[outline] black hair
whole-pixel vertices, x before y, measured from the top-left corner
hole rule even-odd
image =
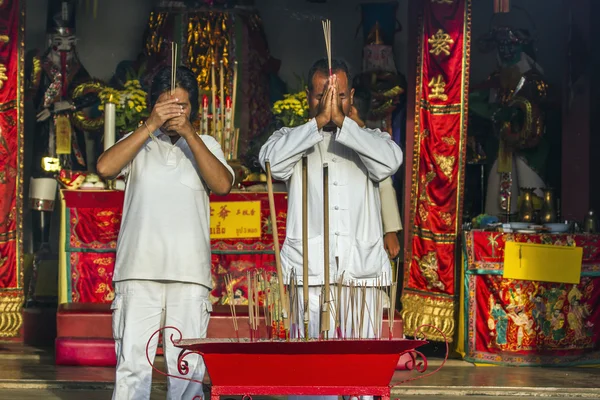
[[[199,89],[195,74],[188,67],[179,66],[176,70],[176,86],[187,91],[191,107],[190,119],[192,122],[196,120],[198,116],[199,104]],[[170,66],[164,67],[157,72],[152,80],[150,92],[150,108],[153,108],[161,94],[171,89],[171,74],[172,70]]]
[[[359,85],[355,86],[354,85],[353,105],[357,111],[359,117],[363,122],[367,121],[371,107],[372,96],[370,91],[363,86]]]
[[[329,64],[327,58],[323,58],[316,61],[309,70],[308,75],[308,90],[311,91],[313,90],[313,82],[312,82],[314,75],[318,72],[328,75],[329,73]],[[345,73],[347,77],[348,83],[352,82],[349,65],[344,61],[340,59],[332,59],[331,66],[332,72],[335,73],[341,71]]]

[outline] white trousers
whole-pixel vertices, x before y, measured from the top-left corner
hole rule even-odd
[[[149,400],[151,391],[152,369],[146,357],[146,344],[154,332],[164,326],[174,326],[181,331],[184,339],[205,338],[212,306],[208,298],[209,289],[197,284],[177,282],[165,282],[134,280],[115,282],[115,298],[112,305],[113,315],[113,336],[115,340],[117,361],[115,387],[112,400]],[[190,399],[203,395],[202,384],[174,378],[169,378],[167,399],[172,400]],[[174,341],[178,339],[177,331],[169,330],[164,332],[163,347],[167,373],[178,376],[177,359],[181,349],[173,346],[170,339],[172,333]],[[189,367],[189,372],[185,377],[202,382],[205,371],[205,366],[200,356],[193,354],[185,358]],[[158,334],[149,345],[148,354],[153,363],[158,344]]]
[[[351,303],[350,298],[350,287],[342,287],[341,296],[341,326],[342,333],[346,339],[363,339],[374,338],[383,333],[381,324],[383,313],[383,306],[388,304],[385,296],[380,289],[371,287],[355,289],[355,297]],[[314,338],[319,337],[320,331],[321,298],[323,291],[322,286],[310,286],[309,291],[309,337]],[[291,332],[292,337],[304,337],[303,312],[304,303],[303,290],[299,285],[298,290],[298,313],[296,313],[298,321],[292,321],[297,327],[295,332]],[[338,400],[338,396],[288,396],[288,400]],[[337,287],[331,284],[330,290],[333,308],[338,300]],[[334,314],[330,312],[331,316],[329,338],[336,338]],[[376,298],[379,294],[382,307],[375,309]],[[368,400],[374,398],[371,396],[360,396],[364,400]],[[376,321],[381,322],[376,325]]]

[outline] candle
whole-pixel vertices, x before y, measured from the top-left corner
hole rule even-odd
[[[220,60],[220,95],[221,107],[219,117],[220,117],[221,129],[220,128],[221,132],[225,124],[225,114],[223,106],[224,106],[225,95],[224,94],[224,81],[225,77],[224,72],[224,65],[223,60]],[[220,143],[222,147],[224,146],[223,139],[222,135],[220,138]]]
[[[225,154],[230,155],[231,153],[231,146],[232,124],[232,104],[231,97],[227,95],[225,103],[225,111],[224,116],[225,114],[224,138],[224,149]]]
[[[114,145],[115,141],[115,127],[116,111],[116,107],[114,103],[110,102],[106,102],[104,106],[104,151],[108,150],[108,149]]]
[[[217,134],[216,123],[217,119],[216,108],[216,80],[215,63],[213,60],[212,64],[211,75],[211,96],[212,96],[211,100],[212,114],[212,134],[215,139]]]
[[[232,109],[231,113],[232,123],[235,127],[235,119],[236,113],[235,115],[236,106],[237,92],[238,70],[238,63],[236,60],[234,63],[233,88],[232,86]]]
[[[201,126],[200,130],[202,135],[207,135],[208,133],[208,97],[207,95],[203,95],[202,100],[202,107],[201,122]]]

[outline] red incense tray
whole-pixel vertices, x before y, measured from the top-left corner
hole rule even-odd
[[[218,400],[221,395],[235,395],[249,397],[253,395],[341,395],[354,396],[367,395],[378,396],[385,400],[390,396],[390,383],[400,357],[404,354],[409,354],[413,364],[407,368],[424,372],[427,367],[425,358],[416,349],[428,342],[424,340],[391,339],[340,340],[282,341],[238,339],[192,339],[174,341],[174,345],[182,349],[179,358],[178,369],[183,376],[188,372],[185,358],[190,354],[198,354],[203,357],[211,382],[211,400]],[[419,363],[415,360],[420,356],[424,360]]]

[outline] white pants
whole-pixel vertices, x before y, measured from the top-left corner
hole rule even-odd
[[[364,289],[365,299],[365,308],[363,312],[363,289],[357,288],[353,306],[349,303],[350,287],[343,287],[341,294],[341,330],[346,339],[363,339],[374,338],[382,333],[382,326],[375,326],[375,321],[382,321],[383,307],[386,303],[385,296],[381,296],[383,306],[375,310],[376,298],[380,289],[369,287]],[[310,286],[309,291],[309,337],[316,338],[320,333],[320,315],[321,311],[320,304],[323,290],[321,286]],[[303,288],[298,286],[298,321],[293,321],[297,327],[296,331],[291,333],[292,337],[304,337],[303,312]],[[288,400],[337,400],[339,396],[288,396]],[[329,338],[336,338],[334,315],[330,313],[331,317]],[[330,290],[334,308],[337,301],[337,289],[336,285],[331,285]],[[368,400],[374,398],[371,396],[360,396],[364,400]],[[361,314],[363,319],[361,328]]]
[[[113,400],[146,400],[150,398],[152,369],[146,357],[146,344],[154,332],[164,326],[174,326],[181,331],[184,339],[205,338],[212,306],[208,298],[209,289],[201,285],[189,283],[130,280],[115,283],[115,298],[112,305],[113,313],[113,336],[115,340],[117,361],[115,388],[113,394]],[[174,378],[168,378],[168,399],[172,400],[191,399],[195,396],[203,396],[202,384]],[[174,347],[169,338],[173,335],[174,340],[179,339],[176,331],[170,330],[164,332],[163,346],[167,373],[178,376],[177,359],[181,349]],[[189,367],[189,373],[184,377],[200,381],[204,379],[205,366],[200,356],[193,354],[185,358]],[[153,363],[158,344],[158,334],[149,345],[148,354]]]

